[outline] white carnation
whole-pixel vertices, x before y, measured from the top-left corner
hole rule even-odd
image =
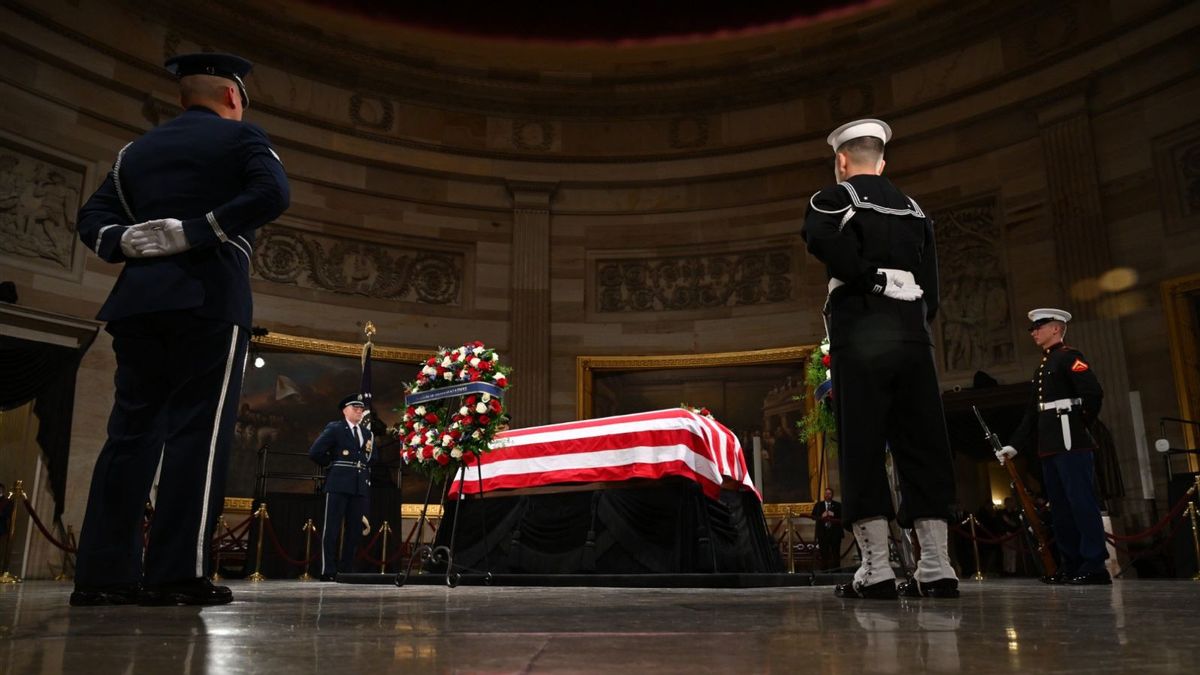
[[[826,373],[826,378],[827,380],[831,379],[831,370],[827,369],[826,368],[825,375]]]
[[[465,352],[463,351],[459,351],[456,355],[456,361],[461,362],[465,360],[466,356]]]
[[[481,362],[481,360],[477,357],[473,357],[469,362],[470,366],[474,368],[478,368]]]
[[[481,355],[484,353],[485,349],[482,347],[476,347],[472,350],[475,355]]]
[[[445,356],[447,357],[444,357],[441,364],[442,366],[447,368],[451,366],[452,362],[449,356]]]
[[[477,439],[481,438],[482,437],[482,433],[480,430],[476,430],[476,431],[472,433],[472,438]]]
[[[830,346],[828,343],[824,343],[820,345],[820,350],[822,354],[828,354],[830,350]]]
[[[493,364],[497,363],[500,361],[500,357],[499,353],[493,353],[491,361],[492,360]]]
[[[455,447],[450,452],[450,456],[454,459],[461,459],[463,455],[462,449]]]
[[[491,398],[492,398],[490,394],[484,392],[481,396],[481,400],[485,403],[486,403],[490,402]]]
[[[427,412],[425,407],[423,406],[419,406],[415,409],[414,413],[419,416],[424,416]]]
[[[443,373],[443,378],[448,381],[452,380],[454,377],[454,373],[450,371],[447,371]]]
[[[481,414],[488,412],[488,406],[483,403],[477,403],[475,409],[476,413]]]
[[[436,375],[436,368],[426,365],[422,370],[423,373],[427,375]]]
[[[461,406],[459,412],[460,415],[468,415],[469,413],[469,409],[465,406]]]
[[[447,446],[451,445],[453,442],[453,438],[448,434],[444,434],[441,438],[442,445]]]

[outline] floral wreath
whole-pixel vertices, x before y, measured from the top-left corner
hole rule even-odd
[[[812,391],[816,404],[798,424],[800,440],[806,441],[824,434],[836,433],[837,427],[833,411],[833,393],[831,377],[831,369],[830,343],[827,336],[812,352],[807,362],[805,374],[806,384]]]
[[[707,407],[695,407],[685,403],[680,403],[679,407],[695,414],[715,420],[715,418],[711,412]]]
[[[499,365],[500,355],[477,340],[452,348],[442,348],[425,362],[415,381],[406,385],[404,416],[396,435],[402,440],[401,459],[437,479],[457,470],[466,452],[478,456],[491,449],[490,445],[500,426],[507,422],[501,397],[509,385],[508,378],[512,368]]]

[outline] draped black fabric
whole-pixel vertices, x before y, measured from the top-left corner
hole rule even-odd
[[[588,573],[609,574],[653,574],[723,572],[783,572],[782,562],[767,530],[759,502],[751,493],[724,491],[719,502],[709,499],[690,481],[664,481],[655,486],[516,496],[492,496],[447,504],[447,515],[437,534],[436,544],[449,545],[455,517],[461,513],[455,538],[455,565],[501,573],[564,574]]]
[[[7,410],[15,408],[34,400],[34,411],[39,420],[38,442],[45,459],[51,492],[55,499],[54,518],[58,519],[63,512],[77,371],[84,350],[0,335],[0,409]]]

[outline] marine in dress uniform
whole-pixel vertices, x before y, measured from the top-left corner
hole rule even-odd
[[[958,597],[957,578],[948,560],[947,523],[955,497],[953,468],[933,356],[930,325],[938,309],[937,262],[932,221],[917,204],[883,176],[883,150],[892,130],[883,121],[868,119],[847,123],[830,134],[828,141],[835,150],[835,185],[812,195],[802,231],[809,251],[826,265],[829,291],[825,310],[830,346],[833,393],[837,423],[845,526],[854,533],[864,560],[851,583],[839,586],[835,592],[842,597],[894,598],[898,594]],[[916,530],[922,552],[914,582],[896,586],[895,575],[888,562],[887,521],[892,518]],[[885,466],[885,450],[889,448],[897,468],[902,498],[899,513],[895,513]]]
[[[370,480],[370,467],[374,458],[372,433],[362,421],[366,408],[361,394],[346,396],[340,403],[344,419],[328,423],[309,451],[310,458],[327,470],[324,487],[325,499],[322,527],[322,548],[320,580],[334,581],[338,572],[352,572],[354,559],[369,508]],[[342,541],[340,556],[338,550],[339,537]]]
[[[1076,585],[1111,584],[1111,577],[1103,565],[1108,556],[1099,502],[1095,493],[1094,452],[1098,447],[1088,428],[1099,415],[1103,397],[1102,388],[1091,366],[1080,351],[1064,344],[1063,339],[1071,314],[1061,309],[1043,308],[1029,311],[1031,337],[1044,353],[1033,379],[1034,390],[1022,421],[1007,445],[997,455],[1001,462],[1021,451],[1036,450],[1041,460],[1046,493],[1049,500],[1056,545],[1062,564],[1058,575],[1042,579],[1048,583],[1066,583]]]
[[[240,120],[248,102],[243,79],[253,66],[243,58],[224,54],[188,54],[168,59],[166,69],[179,77],[184,113],[123,147],[105,181],[80,210],[77,227],[80,240],[104,261],[124,266],[97,318],[107,321],[116,358],[115,401],[108,423],[108,439],[97,459],[80,539],[72,605],[141,604],[217,604],[231,601],[229,589],[209,584],[211,537],[223,505],[225,476],[251,323],[250,261],[257,229],[278,217],[289,205],[289,189],[284,170],[264,130]],[[155,513],[143,561],[142,517],[152,482],[161,462]]]

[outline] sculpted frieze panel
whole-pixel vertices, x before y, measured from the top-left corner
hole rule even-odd
[[[84,180],[84,168],[59,159],[0,136],[0,253],[35,263],[36,267],[65,271],[73,270],[76,245],[76,217]]]
[[[1014,343],[1010,312],[1011,303],[1002,229],[996,218],[996,199],[988,197],[939,211],[934,214],[940,277],[940,351],[945,372],[972,371],[1013,362]]]
[[[1193,231],[1200,227],[1200,125],[1192,125],[1153,140],[1155,165],[1165,226],[1168,233]]]
[[[769,304],[790,301],[793,295],[793,253],[789,248],[774,247],[727,254],[689,255],[664,257],[596,260],[594,267],[596,311],[604,313],[710,309],[724,307]]]
[[[425,250],[408,246],[393,246],[314,233],[274,224],[262,230],[253,258],[252,276],[270,282],[343,294],[358,295],[372,298],[449,306],[461,306],[465,258],[465,252]]]

